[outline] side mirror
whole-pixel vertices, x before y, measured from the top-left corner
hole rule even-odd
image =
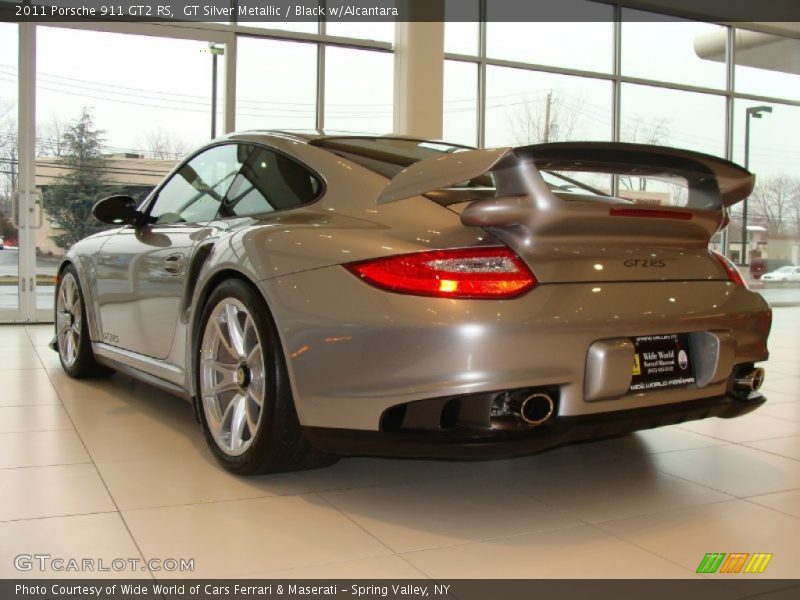
[[[97,202],[92,209],[92,213],[97,220],[103,223],[114,225],[131,225],[136,223],[138,215],[136,208],[136,202],[132,197],[125,195],[115,195],[103,199]]]

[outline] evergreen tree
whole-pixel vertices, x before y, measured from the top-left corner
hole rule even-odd
[[[43,193],[43,208],[61,231],[51,237],[57,246],[66,249],[79,240],[104,228],[91,214],[92,207],[99,200],[113,192],[104,180],[105,161],[102,155],[103,136],[105,132],[95,128],[93,117],[85,107],[80,116],[68,125],[62,135],[64,152],[59,162],[65,169],[65,173],[58,182],[49,186]]]

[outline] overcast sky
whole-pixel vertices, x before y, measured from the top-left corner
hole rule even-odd
[[[204,42],[38,27],[38,53],[37,124],[47,124],[54,116],[64,121],[76,118],[83,106],[91,108],[98,126],[106,131],[108,146],[121,149],[142,149],[146,133],[160,128],[190,147],[204,142],[210,134],[211,57]],[[541,113],[550,94],[556,136],[568,129],[572,139],[611,139],[611,83],[602,80],[492,67],[487,76],[487,145],[523,143],[526,115]],[[316,91],[316,53],[314,45],[240,38],[237,128],[313,128]],[[723,97],[626,84],[622,91],[622,138],[643,141],[657,129],[660,143],[723,155],[725,121]],[[334,130],[386,132],[392,128],[392,54],[329,47],[326,59],[326,126]],[[492,57],[609,73],[612,67],[612,23],[489,23],[487,53]],[[693,49],[696,37],[715,32],[724,37],[724,27],[697,23],[627,23],[623,25],[623,74],[720,89],[725,85],[725,64],[699,58]],[[760,175],[788,173],[800,176],[800,108],[776,105],[773,114],[753,123],[751,165]],[[473,64],[447,62],[445,77],[445,139],[465,143],[476,143],[476,70]],[[779,93],[800,101],[800,76],[739,66],[735,77],[740,90],[751,93]],[[0,107],[13,108],[16,102],[16,25],[0,23]],[[477,25],[466,23],[446,25],[447,51],[472,52],[477,44]],[[357,37],[377,37],[390,42],[394,34],[391,25],[331,24],[328,32]],[[737,101],[735,157],[742,160],[744,110],[754,102]],[[225,61],[219,61],[221,81]],[[314,24],[298,24],[301,31]]]

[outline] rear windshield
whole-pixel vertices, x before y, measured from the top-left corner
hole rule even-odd
[[[312,144],[332,151],[336,154],[385,177],[391,179],[412,164],[428,158],[475,149],[471,147],[438,142],[386,137],[330,137],[311,141]],[[466,186],[494,187],[492,176],[488,174],[461,185]]]
[[[626,176],[620,175],[614,176],[594,170],[559,170],[553,162],[554,169],[541,169],[540,173],[551,190],[566,200],[619,202],[626,201],[632,204],[656,206],[685,206],[687,202],[687,188],[685,179],[680,177]],[[461,152],[475,149],[471,147],[440,142],[386,137],[349,137],[331,137],[314,140],[312,144],[325,148],[346,159],[390,179],[415,162],[444,154]],[[490,172],[446,190],[438,190],[427,195],[441,205],[449,205],[480,197],[492,196],[495,187],[494,178]],[[612,180],[616,176],[617,198],[611,198]]]

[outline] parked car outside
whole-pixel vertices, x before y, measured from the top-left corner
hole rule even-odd
[[[774,258],[755,258],[751,260],[750,269],[751,280],[760,280],[763,275],[776,270],[784,266],[792,266],[792,262],[786,259]]]
[[[800,282],[800,266],[784,266],[774,271],[764,274],[761,278],[762,281],[769,282]]]

